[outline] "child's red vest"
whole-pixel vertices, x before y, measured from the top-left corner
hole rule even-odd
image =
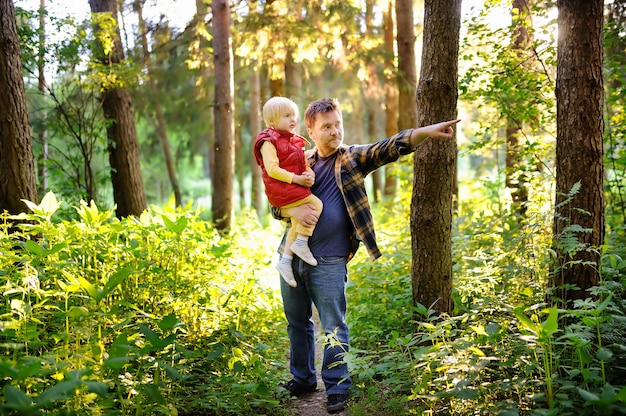
[[[269,141],[276,149],[280,167],[298,175],[302,174],[306,168],[306,163],[304,155],[304,144],[308,143],[304,137],[287,132],[275,130],[271,128],[265,128],[256,138],[254,144],[254,155],[257,162],[262,170],[262,176],[265,187],[265,193],[271,205],[275,207],[281,207],[295,202],[306,197],[311,194],[310,188],[291,183],[279,181],[270,177],[265,168],[260,150],[262,145],[265,141]]]

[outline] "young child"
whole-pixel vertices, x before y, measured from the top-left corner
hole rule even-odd
[[[255,158],[262,170],[262,175],[265,187],[265,193],[271,205],[275,207],[288,208],[305,204],[313,204],[318,217],[323,207],[322,202],[310,192],[310,188],[314,182],[314,173],[308,165],[304,152],[304,145],[309,143],[304,137],[297,135],[298,108],[296,103],[285,97],[273,97],[266,102],[263,108],[263,118],[267,126],[256,138],[254,144],[254,152]],[[291,227],[287,235],[283,253],[276,267],[287,284],[293,287],[297,286],[294,276],[291,262],[294,254],[310,265],[316,266],[317,262],[310,250],[308,244],[308,239],[314,231],[314,227],[306,227],[291,218]]]

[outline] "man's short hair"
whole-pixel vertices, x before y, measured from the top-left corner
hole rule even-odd
[[[336,98],[321,98],[310,103],[305,112],[305,124],[307,128],[311,128],[314,124],[318,114],[322,113],[326,113],[336,111],[341,115],[341,110],[339,102]]]

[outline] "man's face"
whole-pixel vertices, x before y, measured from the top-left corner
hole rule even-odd
[[[321,157],[325,157],[334,154],[342,143],[343,135],[342,117],[338,111],[332,111],[325,113],[319,113],[312,127],[307,129],[310,137],[315,143]]]

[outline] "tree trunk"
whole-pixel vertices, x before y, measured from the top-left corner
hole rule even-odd
[[[47,124],[47,111],[43,108],[42,113],[43,124],[38,136],[39,141],[42,147],[41,152],[37,159],[38,186],[39,188],[38,194],[42,196],[48,191],[48,178],[47,163],[48,159]],[[46,95],[45,66],[45,59],[44,61],[46,36],[45,23],[46,16],[45,5],[45,0],[40,0],[39,19],[39,40],[38,63],[38,90],[42,95]]]
[[[0,0],[0,213],[6,210],[11,214],[16,214],[29,211],[22,199],[38,203],[34,162],[23,78],[20,45],[17,32],[15,10],[11,0]]]
[[[213,190],[212,207],[213,221],[217,230],[226,232],[230,230],[232,224],[233,208],[234,149],[234,127],[233,104],[234,87],[232,73],[232,60],[230,46],[230,0],[212,0],[213,18],[213,39],[215,82],[214,110],[215,126],[214,152],[215,158],[215,168],[213,172]]]
[[[414,157],[414,181],[411,211],[412,245],[412,267],[413,301],[428,307],[433,307],[437,312],[449,314],[453,313],[452,288],[452,267],[451,234],[457,147],[455,138],[443,141],[426,140],[416,151]],[[461,0],[426,0],[425,4],[422,67],[417,93],[418,125],[422,126],[455,118],[458,93],[458,59],[461,13]]]
[[[396,0],[397,36],[398,60],[398,77],[399,107],[401,110],[399,114],[398,125],[399,130],[416,127],[418,119],[418,110],[415,100],[415,95],[417,80],[415,50],[415,39],[413,9],[413,0]],[[437,28],[438,31],[445,32],[445,28]],[[426,65],[430,65],[430,62],[422,62]],[[456,79],[456,72],[453,74]]]
[[[250,122],[250,126],[253,140],[262,129],[261,104],[260,79],[259,69],[257,68],[252,72],[251,87]],[[254,153],[250,151],[251,181],[251,195],[252,205],[259,216],[264,214],[267,210],[267,204],[264,203],[265,200],[261,169],[256,162]]]
[[[102,95],[102,107],[107,126],[108,148],[114,199],[117,206],[116,211],[116,217],[121,218],[133,215],[139,216],[147,207],[142,178],[133,104],[130,93],[127,89],[112,85],[104,85]],[[113,36],[113,48],[107,57],[101,44],[97,45],[94,54],[97,60],[103,64],[110,65],[118,64],[124,60],[124,54],[119,30],[117,26],[113,33],[107,34]],[[91,12],[96,13],[110,13],[113,19],[117,22],[118,9],[116,0],[90,0]],[[96,23],[95,32],[99,34],[102,30]]]
[[[604,239],[603,172],[603,114],[602,110],[603,94],[603,0],[560,0],[558,4],[558,25],[557,78],[556,89],[557,111],[556,180],[556,207],[554,227],[554,246],[557,256],[550,284],[558,288],[557,297],[565,303],[570,300],[587,298],[586,290],[598,283],[600,266],[600,248]],[[580,243],[584,244],[587,248],[574,252],[564,247],[560,238],[569,227],[575,225],[591,231],[574,233]],[[564,203],[566,196],[578,181],[582,187],[570,202]],[[558,287],[565,285],[577,285],[577,289]]]
[[[174,194],[176,206],[182,207],[182,198],[172,156],[170,143],[167,132],[163,111],[160,102],[157,98],[157,88],[153,76],[153,70],[151,62],[147,38],[145,21],[143,17],[143,6],[144,0],[136,0],[133,4],[138,17],[139,27],[139,32],[142,48],[144,64],[147,72],[147,79],[151,94],[154,98],[152,101],[156,114],[157,128],[157,132],[163,151],[169,180]]]
[[[363,93],[365,97],[364,107],[367,120],[367,127],[368,143],[378,140],[377,127],[378,123],[377,116],[380,112],[380,101],[382,93],[378,76],[376,62],[373,58],[369,58],[366,63],[367,77],[364,81],[363,89]],[[374,0],[366,0],[365,31],[365,36],[370,37],[375,36],[374,31]],[[383,169],[378,169],[371,173],[373,189],[373,201],[378,202],[383,192]]]
[[[523,147],[520,143],[520,138],[522,134],[522,123],[509,115],[507,120],[506,137],[506,156],[505,161],[506,165],[505,184],[510,189],[513,203],[513,212],[517,212],[521,216],[525,216],[528,197],[527,182],[523,167]],[[513,0],[512,7],[512,15],[514,26],[512,37],[511,52],[516,55],[520,64],[525,66],[525,62],[532,43],[532,38],[529,30],[532,26],[531,12],[530,7],[531,0]]]
[[[388,76],[384,85],[385,102],[386,106],[385,115],[385,134],[387,138],[398,132],[399,102],[397,78],[392,80],[392,76]],[[393,58],[395,53],[394,49],[394,20],[393,16],[394,10],[394,4],[393,0],[389,0],[387,9],[384,14],[384,40],[387,57],[384,62],[385,66],[385,73],[395,75],[396,71]],[[390,165],[385,166],[385,176],[384,195],[395,195],[397,184],[396,174],[392,173],[394,168]]]

